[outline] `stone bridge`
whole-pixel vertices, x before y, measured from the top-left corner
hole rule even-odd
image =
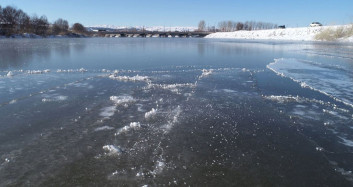
[[[114,32],[100,32],[100,34],[105,36],[106,37],[152,37],[167,38],[167,37],[171,38],[178,37],[182,38],[195,37],[204,37],[212,33],[210,32],[202,32],[198,31],[188,32],[168,31],[170,32],[156,31],[116,31]]]

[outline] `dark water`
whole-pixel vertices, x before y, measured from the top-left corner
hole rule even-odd
[[[351,186],[353,182],[353,69],[353,46],[346,44],[289,42],[211,40],[201,39],[100,39],[0,39],[0,186]]]

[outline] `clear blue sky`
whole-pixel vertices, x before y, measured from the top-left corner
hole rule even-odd
[[[86,26],[105,24],[123,26],[196,26],[199,21],[204,19],[208,25],[216,25],[220,21],[226,20],[243,21],[262,21],[275,23],[280,25],[284,24],[291,27],[302,26],[306,26],[313,21],[318,21],[324,24],[340,24],[353,22],[353,0],[178,0],[174,1],[160,0],[56,0],[0,0],[0,6],[12,5],[23,10],[29,14],[46,15],[51,22],[58,18],[68,19],[69,23],[80,22]]]

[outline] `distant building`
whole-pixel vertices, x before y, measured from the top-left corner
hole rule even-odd
[[[107,29],[92,29],[93,32],[107,32]]]

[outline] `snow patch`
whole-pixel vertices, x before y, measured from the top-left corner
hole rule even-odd
[[[113,145],[105,145],[102,147],[105,152],[106,155],[111,156],[115,156],[120,155],[123,151],[120,147]]]
[[[119,135],[127,132],[131,130],[131,129],[136,130],[140,129],[141,127],[141,126],[140,122],[132,122],[128,125],[123,127],[124,128],[119,129],[119,131],[114,135]]]
[[[145,113],[145,118],[148,119],[153,117],[157,114],[157,110],[153,108],[152,109],[152,110],[148,112]]]
[[[123,104],[126,103],[133,102],[136,100],[131,96],[127,95],[123,95],[121,96],[111,96],[110,99],[112,101],[117,105]]]
[[[57,102],[64,101],[68,99],[68,96],[59,95],[55,94],[51,95],[44,95],[44,99],[43,97],[42,102]]]
[[[94,130],[95,131],[100,131],[111,130],[115,128],[108,126],[101,126],[103,127],[99,127]]]
[[[110,79],[124,81],[144,81],[148,82],[149,81],[149,77],[145,76],[140,76],[138,75],[130,77],[131,76],[118,76],[117,74],[113,74],[109,76]]]
[[[179,120],[180,115],[182,111],[180,106],[177,107],[172,111],[170,115],[171,115],[171,119],[169,120],[167,124],[166,124],[161,127],[164,131],[164,133],[169,133],[170,131],[173,127]]]
[[[15,75],[12,73],[14,72],[10,71],[7,73],[7,77],[11,77]]]
[[[213,69],[208,69],[210,70],[204,69],[203,68],[201,76],[198,78],[200,79],[204,77],[206,77],[212,74],[213,73]]]
[[[179,89],[184,87],[188,87],[192,88],[196,87],[196,84],[194,83],[184,83],[182,84],[149,84],[147,88],[159,88],[163,89],[168,90],[175,93],[179,93]]]
[[[213,38],[234,39],[248,39],[271,40],[285,40],[308,41],[315,41],[315,35],[316,35],[322,31],[329,28],[331,29],[335,29],[340,27],[342,26],[324,26],[320,27],[310,27],[292,28],[280,29],[262,30],[244,31],[244,30],[232,32],[219,32],[208,35],[204,38]],[[343,40],[348,42],[352,41],[351,38],[350,38]],[[348,25],[343,25],[343,27],[347,27],[348,28],[352,26]]]
[[[110,107],[106,107],[102,109],[101,110],[100,116],[108,118],[109,117],[113,116],[116,110],[116,106],[108,106]]]

